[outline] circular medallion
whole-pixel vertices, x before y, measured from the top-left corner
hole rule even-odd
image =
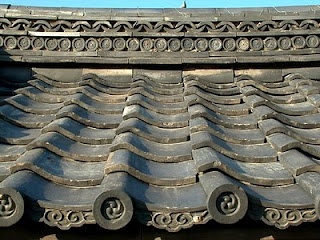
[[[225,184],[216,188],[209,196],[207,202],[207,207],[210,214],[215,221],[222,224],[233,224],[237,222],[244,217],[247,212],[248,208],[248,201],[246,193],[242,189],[235,185],[231,184]]]
[[[173,52],[179,51],[181,46],[180,40],[176,38],[171,38],[170,40],[169,38],[168,45],[168,49]]]
[[[250,41],[250,48],[254,51],[258,51],[262,49],[263,47],[263,42],[261,38],[252,38]]]
[[[234,51],[236,48],[236,41],[232,38],[225,38],[223,42],[223,46],[224,50],[229,51]]]
[[[8,37],[5,37],[4,41],[4,45],[6,49],[12,49],[16,48],[17,44],[17,39],[15,37],[11,36],[6,36]]]
[[[127,41],[126,45],[129,51],[137,51],[139,49],[140,43],[138,39],[136,38],[129,38]]]
[[[190,38],[184,38],[181,42],[181,47],[183,51],[192,51],[194,47],[194,41]]]
[[[31,45],[31,41],[28,37],[24,36],[23,36],[19,38],[18,41],[18,46],[21,50],[25,50],[29,49]]]
[[[103,38],[102,40],[101,38],[100,45],[101,49],[107,51],[111,50],[113,45],[113,43],[111,39],[109,38]]]
[[[296,49],[301,49],[305,48],[306,44],[306,39],[302,36],[296,36],[292,38],[292,46]]]
[[[85,46],[85,40],[82,38],[75,38],[74,40],[73,38],[72,45],[73,50],[79,52],[84,50]]]
[[[288,37],[280,37],[278,41],[279,48],[283,50],[287,50],[291,48],[291,39]]]
[[[126,47],[126,41],[122,38],[115,38],[113,41],[113,48],[117,51],[121,51],[125,49]]]
[[[94,38],[89,38],[86,42],[86,49],[89,51],[94,51],[98,49],[99,45],[98,41]]]
[[[57,40],[53,38],[48,38],[50,39],[46,39],[45,42],[45,48],[50,51],[51,51],[55,50],[58,46],[58,42]]]
[[[11,226],[19,221],[22,217],[24,213],[24,202],[23,198],[20,193],[15,190],[16,189],[8,188],[4,188],[0,189],[0,227],[7,227]]]
[[[167,41],[163,38],[159,38],[155,40],[154,45],[156,50],[160,52],[165,51],[167,47]]]
[[[45,44],[45,42],[43,38],[41,37],[37,38],[33,38],[31,42],[32,48],[36,50],[40,50],[44,48]]]
[[[215,51],[219,51],[221,50],[223,45],[221,40],[218,38],[214,38],[210,40],[209,44],[210,50]]]
[[[145,38],[141,40],[140,45],[142,51],[149,51],[153,49],[153,40],[149,38]]]
[[[277,40],[273,37],[268,37],[264,40],[264,44],[265,50],[275,50],[277,47]]]
[[[124,227],[131,221],[133,214],[133,207],[131,199],[126,193],[119,190],[110,190],[100,194],[96,199],[94,203],[93,210],[93,214],[97,224],[103,228],[110,230],[116,230]]]
[[[238,50],[243,51],[247,51],[249,49],[250,45],[249,40],[246,38],[241,38],[237,39],[236,43]]]
[[[200,38],[196,40],[195,43],[196,49],[201,52],[203,52],[207,50],[209,46],[208,40],[204,38]]]
[[[306,43],[309,48],[317,48],[319,45],[319,39],[318,37],[314,35],[311,35],[306,38]]]
[[[67,38],[63,38],[59,40],[58,45],[59,49],[62,51],[68,51],[71,47],[71,41]]]

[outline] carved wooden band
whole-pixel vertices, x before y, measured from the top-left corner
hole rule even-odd
[[[19,36],[0,36],[0,47],[9,50],[17,49],[20,50],[42,50],[68,52],[81,52],[85,51],[89,52],[98,51],[131,51],[154,52],[161,52],[165,51],[170,52],[219,52],[223,51],[227,52],[240,51],[238,52],[255,51],[293,50],[306,49],[313,49],[319,47],[320,40],[317,35],[301,36],[290,37],[286,36],[278,37],[240,37],[236,38],[226,37],[215,37],[211,38],[207,37],[201,38],[143,38],[117,37],[65,37],[41,37]]]
[[[23,198],[20,193],[15,190],[16,189],[6,188],[1,188],[0,191],[0,227],[8,227],[18,222],[22,217],[24,213],[24,202]]]
[[[116,230],[124,227],[131,221],[133,214],[133,207],[131,199],[126,193],[118,190],[109,190],[111,191],[104,192],[97,197],[94,203],[93,210],[93,214],[97,224],[103,228],[110,230]]]
[[[225,184],[216,188],[209,196],[207,202],[207,207],[209,212],[213,219],[219,223],[226,224],[232,224],[237,222],[243,218],[247,212],[248,208],[248,199],[246,193],[239,187],[232,184]]]

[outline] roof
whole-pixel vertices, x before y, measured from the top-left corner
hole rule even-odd
[[[152,9],[148,10],[70,9],[60,12],[55,9],[6,6],[0,7],[0,41],[2,66],[0,70],[1,82],[0,131],[0,198],[4,210],[0,215],[0,226],[10,226],[16,223],[28,209],[35,220],[64,229],[90,224],[97,224],[111,231],[126,226],[134,216],[144,224],[173,232],[212,220],[224,224],[235,224],[246,215],[282,229],[305,222],[315,222],[319,216],[319,119],[319,78],[318,53],[319,14],[318,7],[242,9],[238,10],[212,9]]]

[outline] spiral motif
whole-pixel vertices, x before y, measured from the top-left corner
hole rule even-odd
[[[232,38],[226,38],[225,40],[224,38],[223,45],[224,50],[229,51],[234,51],[236,48],[236,41]]]
[[[43,38],[41,37],[39,38],[33,38],[31,42],[31,44],[32,48],[36,50],[40,50],[44,48],[45,44],[45,42]]]
[[[85,40],[82,38],[75,38],[74,40],[73,38],[72,45],[73,50],[79,52],[84,50],[85,46]]]
[[[277,40],[273,37],[269,37],[264,40],[264,44],[265,50],[275,50],[277,47]]]
[[[102,40],[101,38],[100,45],[101,49],[107,51],[111,50],[113,45],[113,43],[111,39],[109,38],[103,38]]]
[[[19,38],[18,41],[18,45],[21,50],[25,50],[29,49],[30,45],[31,47],[31,42],[29,38],[25,36],[23,36]]]
[[[99,45],[98,41],[94,38],[89,38],[86,42],[86,49],[89,51],[94,51],[98,49]]]
[[[59,210],[52,210],[48,212],[47,213],[46,218],[49,222],[56,223],[60,222],[64,220],[64,216],[62,212]]]
[[[110,199],[106,199],[102,206],[103,213],[106,219],[111,220],[120,219],[124,212],[124,207],[120,200],[116,198],[108,198]]]
[[[16,205],[14,201],[9,195],[5,194],[0,194],[0,216],[3,217],[8,217],[13,215],[16,209]]]
[[[264,208],[264,213],[262,219],[265,223],[269,225],[273,225],[281,229],[284,229],[291,225],[295,226],[303,222],[313,222],[317,220],[318,218],[315,209],[282,209],[270,208],[266,208],[265,210]]]
[[[70,50],[78,52],[83,51],[94,51],[101,50],[108,51],[112,49],[116,51],[150,51],[159,52],[166,51],[175,52],[182,51],[189,52],[193,51],[202,52],[208,51],[215,52],[223,50],[228,52],[237,51],[245,52],[246,51],[259,51],[264,50],[268,51],[279,50],[292,50],[310,48],[315,48],[319,47],[320,43],[319,37],[315,35],[311,35],[306,37],[302,36],[294,36],[290,38],[286,36],[278,37],[280,38],[270,37],[263,38],[257,37],[249,39],[245,37],[233,38],[199,38],[195,39],[189,38],[171,38],[167,40],[164,38],[142,38],[128,38],[127,40],[124,38],[94,38],[92,37],[86,40],[83,38],[50,38],[20,36],[17,40],[15,36],[0,37],[0,47],[10,50],[13,49],[29,50],[27,49],[40,50],[45,49],[51,51],[59,50],[60,51],[70,51]]]
[[[189,213],[180,213],[175,216],[175,221],[180,225],[184,225],[189,224],[193,222],[193,218],[191,214]]]
[[[283,50],[287,50],[291,48],[291,39],[288,37],[280,37],[278,41],[278,43],[279,47]]]
[[[141,40],[141,45],[140,43],[141,47],[140,45],[142,51],[148,51],[152,50],[153,46],[153,40],[149,38],[145,38]]]
[[[163,38],[159,38],[155,40],[154,44],[156,51],[157,51],[161,52],[166,50],[167,46],[167,41]]]
[[[121,51],[125,49],[126,45],[126,43],[124,39],[122,38],[115,38],[113,41],[113,48],[117,51]]]
[[[9,36],[5,38],[4,41],[4,45],[7,49],[11,50],[9,49],[13,49],[16,48],[17,44],[17,40],[16,38],[12,36]]]
[[[45,48],[50,51],[51,51],[55,50],[58,46],[58,42],[57,40],[53,38],[48,38],[50,39],[46,39],[45,44]]]
[[[236,212],[239,206],[238,198],[236,197],[234,193],[229,192],[225,192],[218,197],[217,202],[217,207],[219,212],[224,214],[227,215],[234,214],[232,213]]]
[[[71,41],[67,38],[63,38],[59,40],[58,45],[59,49],[62,51],[68,51],[71,47]]]
[[[73,223],[76,223],[83,220],[83,218],[84,218],[82,213],[80,212],[75,212],[71,211],[66,214],[66,219],[71,223],[69,224]]]
[[[318,37],[314,35],[311,35],[306,38],[306,43],[309,48],[317,48],[319,46],[319,42],[320,42]]]
[[[171,38],[168,42],[168,47],[170,51],[175,52],[180,50],[181,44],[179,39],[175,38]]]
[[[170,214],[168,213],[156,213],[153,217],[153,223],[154,221],[157,225],[164,226],[171,224],[173,220]]]
[[[195,43],[196,47],[198,51],[203,52],[207,50],[209,46],[208,40],[204,38],[200,38],[196,40]]]
[[[45,209],[45,211],[43,217],[39,220],[44,222],[50,226],[55,226],[60,228],[61,229],[65,230],[69,229],[74,226],[81,226],[85,224],[90,224],[95,223],[95,221],[93,217],[93,213],[90,211],[74,211],[70,210],[50,209]]]
[[[183,51],[192,51],[194,47],[194,41],[190,38],[184,38],[181,42],[181,47]]]
[[[242,51],[247,51],[249,49],[250,45],[249,40],[246,38],[239,38],[238,40],[237,38],[236,44],[238,49]]]
[[[140,43],[138,39],[136,38],[129,38],[127,41],[126,45],[129,51],[137,51],[139,49]]]
[[[306,39],[302,36],[296,36],[292,38],[292,44],[295,49],[301,49],[305,48],[305,47],[307,43],[306,44]]]
[[[220,51],[222,49],[223,45],[222,41],[218,38],[214,38],[210,40],[209,44],[210,50],[215,51]]]
[[[252,38],[250,41],[250,46],[253,51],[260,51],[263,47],[263,42],[261,38]]]

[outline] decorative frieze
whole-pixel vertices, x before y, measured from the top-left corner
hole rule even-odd
[[[0,30],[28,31],[47,32],[82,32],[86,33],[95,32],[109,32],[113,33],[126,32],[145,33],[143,32],[154,33],[171,33],[175,34],[182,33],[217,33],[228,32],[232,33],[237,32],[243,32],[252,33],[257,32],[261,33],[272,32],[278,32],[306,30],[315,30],[319,29],[319,19],[314,19],[296,20],[292,19],[286,20],[267,20],[261,21],[257,15],[257,21],[219,21],[215,20],[215,16],[212,16],[213,21],[208,21],[208,17],[201,21],[188,21],[187,19],[184,21],[164,21],[154,21],[150,17],[150,21],[140,20],[138,16],[136,21],[117,21],[107,20],[108,16],[106,16],[106,20],[91,21],[78,19],[80,20],[51,20],[15,18],[0,18]]]
[[[300,35],[291,37],[284,36],[280,37],[269,37],[263,38],[257,37],[251,38],[243,37],[233,38],[229,37],[223,38],[165,38],[111,37],[97,37],[83,38],[79,37],[75,38],[60,37],[45,37],[15,36],[0,36],[0,46],[6,50],[39,50],[69,52],[80,52],[85,51],[89,52],[100,51],[131,51],[154,52],[161,52],[165,51],[170,52],[245,52],[284,50],[311,49],[318,48],[319,44],[319,37],[316,35],[304,36]]]
[[[205,211],[193,212],[177,212],[173,213],[167,212],[142,212],[140,210],[137,214],[139,221],[149,226],[153,226],[160,229],[164,229],[170,232],[177,232],[182,229],[186,229],[191,227],[196,224],[204,224],[211,220],[212,218],[206,209]]]
[[[95,224],[96,222],[93,216],[93,215],[92,211],[83,211],[65,210],[55,209],[47,208],[49,209],[45,209],[45,211],[40,221],[45,223],[51,226],[57,227],[63,230],[67,230],[71,228],[72,227],[80,227],[84,225],[85,224]]]
[[[264,209],[264,214],[262,218],[262,221],[269,225],[275,226],[280,229],[284,229],[290,226],[296,226],[304,222],[313,222],[317,220],[318,218],[315,209],[281,209],[271,208],[268,208]]]

